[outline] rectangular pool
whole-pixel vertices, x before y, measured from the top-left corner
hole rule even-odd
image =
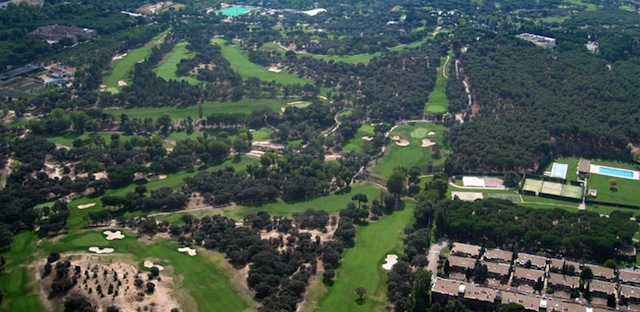
[[[237,6],[234,6],[227,8],[220,11],[216,14],[221,14],[227,16],[234,17],[245,14],[253,10],[253,8],[247,7]]]
[[[551,173],[551,177],[566,179],[566,177],[568,169],[568,164],[557,163],[553,163]]]
[[[627,170],[615,168],[600,166],[598,172],[599,173],[603,175],[633,179],[634,177],[634,172],[630,170]]]

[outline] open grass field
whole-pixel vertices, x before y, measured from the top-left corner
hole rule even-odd
[[[540,174],[544,172],[551,172],[552,168],[552,166],[554,162],[568,165],[566,180],[573,181],[577,181],[577,169],[579,158],[573,157],[563,157],[556,159],[547,166]]]
[[[202,104],[203,108],[203,117],[214,114],[229,113],[244,113],[249,114],[254,111],[268,108],[273,110],[279,112],[281,107],[286,107],[286,101],[277,98],[271,99],[254,99],[244,98],[239,101],[234,102],[230,101],[226,102],[205,102]],[[199,116],[199,110],[197,105],[184,108],[179,108],[174,106],[168,107],[121,108],[117,109],[105,109],[105,113],[110,113],[118,118],[122,114],[127,114],[130,119],[137,118],[139,119],[149,117],[156,119],[165,114],[169,114],[174,121],[179,120],[183,120],[190,116],[196,120]]]
[[[111,66],[111,70],[104,78],[103,83],[107,86],[106,91],[114,93],[120,92],[123,88],[117,85],[120,80],[124,80],[127,84],[131,84],[132,82],[130,74],[136,64],[149,56],[151,52],[151,48],[161,43],[163,38],[170,30],[166,30],[155,37],[142,47],[128,51],[127,55],[122,59],[114,61]]]
[[[3,292],[4,296],[0,310],[5,311],[45,311],[37,296],[34,292],[37,287],[33,281],[34,272],[25,265],[36,261],[36,243],[38,239],[34,232],[24,232],[15,236],[10,248],[5,257],[7,261],[4,274],[1,279],[0,288]]]
[[[342,152],[353,152],[351,151],[361,152],[363,151],[365,140],[362,139],[363,136],[368,136],[372,137],[374,134],[374,127],[368,124],[363,124],[358,130],[354,137],[345,144],[342,148]]]
[[[229,61],[236,72],[244,78],[252,77],[256,77],[261,80],[266,81],[275,81],[286,85],[295,84],[300,84],[302,85],[313,82],[301,78],[284,70],[278,73],[271,72],[265,67],[251,62],[241,49],[237,46],[233,45],[226,45],[224,39],[220,38],[215,38],[211,41],[221,46],[223,56]]]
[[[427,133],[433,131],[435,135],[426,137],[435,142],[440,146],[443,155],[447,155],[443,146],[442,133],[445,127],[431,123],[417,123],[414,125],[403,125],[399,126],[390,134],[390,138],[397,135],[401,138],[409,141],[410,145],[405,147],[397,146],[395,141],[391,141],[387,147],[384,156],[380,159],[373,169],[372,174],[378,175],[384,177],[388,177],[393,173],[393,169],[398,166],[404,166],[408,168],[415,166],[424,168],[427,162],[431,162],[435,165],[443,164],[445,159],[444,156],[439,159],[432,159],[432,151],[433,147],[421,147],[421,138],[416,138],[414,131],[423,132],[425,129]],[[414,132],[414,136],[410,135]]]
[[[317,285],[317,289],[309,289],[308,304],[303,311],[384,311],[387,302],[386,293],[386,271],[381,268],[387,254],[401,254],[403,250],[404,228],[413,222],[413,213],[415,202],[407,200],[405,209],[384,217],[374,223],[358,227],[357,232],[355,246],[344,252],[340,268],[336,272],[335,284],[328,288],[321,283]],[[359,305],[356,301],[355,289],[360,286],[365,287],[367,291],[365,304]]]
[[[251,133],[254,141],[261,141],[270,139],[272,134],[273,134],[273,130],[270,128],[262,128],[252,132]]]
[[[593,199],[602,202],[606,202],[614,204],[625,204],[640,205],[640,181],[621,178],[612,178],[617,181],[617,185],[614,187],[609,186],[609,181],[612,177],[596,174],[589,174],[588,185],[589,189],[597,189],[597,198]]]
[[[190,51],[185,47],[189,44],[186,42],[178,42],[174,47],[171,52],[166,55],[156,68],[155,71],[158,77],[162,78],[166,80],[172,80],[185,81],[191,84],[200,84],[201,82],[194,77],[188,76],[182,76],[178,77],[176,74],[177,69],[177,65],[184,59],[188,59],[194,57],[196,54]]]
[[[372,59],[377,56],[381,56],[381,53],[367,53],[355,55],[346,56],[324,55],[315,54],[303,52],[297,52],[297,55],[303,57],[310,57],[321,60],[328,61],[332,60],[335,62],[342,62],[350,64],[363,63],[368,63]],[[283,54],[287,51],[278,45],[272,42],[268,42],[263,44],[259,49],[266,51],[275,51]]]
[[[440,63],[438,70],[437,77],[434,89],[429,95],[424,110],[427,113],[444,113],[448,111],[448,99],[446,95],[446,86],[448,78],[449,65],[454,61],[451,51],[449,56],[441,58]],[[446,78],[444,74],[448,75]]]

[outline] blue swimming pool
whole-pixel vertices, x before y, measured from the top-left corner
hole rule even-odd
[[[604,175],[620,177],[627,178],[632,178],[634,177],[634,173],[633,171],[615,168],[599,166],[599,173]]]
[[[245,14],[253,10],[253,8],[248,7],[236,6],[232,6],[218,12],[217,14],[221,14],[227,16],[234,17]]]
[[[557,178],[566,179],[566,177],[568,169],[568,164],[557,163],[553,163],[551,172],[551,176]]]

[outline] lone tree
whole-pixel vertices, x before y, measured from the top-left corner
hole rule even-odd
[[[363,203],[368,203],[368,199],[367,195],[360,193],[356,194],[350,199],[353,200],[358,201],[358,207],[360,210],[362,202]]]
[[[610,189],[611,191],[615,191],[616,189],[616,187],[618,183],[617,179],[613,178],[612,178],[608,180],[609,186],[610,184]]]
[[[366,294],[366,289],[363,287],[361,286],[357,288],[356,289],[355,291],[358,297],[357,301],[359,305],[360,304],[363,304],[365,300],[364,297]]]

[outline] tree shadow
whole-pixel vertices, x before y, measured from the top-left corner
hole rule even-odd
[[[350,186],[348,186],[334,193],[337,195],[340,195],[347,194],[351,193],[352,189],[352,187]]]
[[[615,187],[610,187],[610,191],[616,193],[618,192],[618,189]]]
[[[354,300],[358,305],[364,305],[362,304],[366,303],[366,298],[358,298]]]

